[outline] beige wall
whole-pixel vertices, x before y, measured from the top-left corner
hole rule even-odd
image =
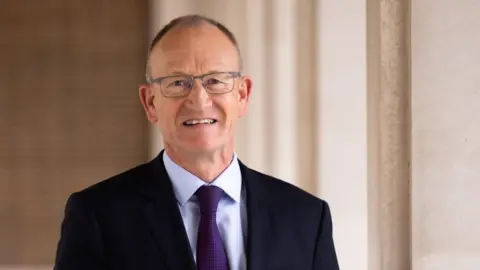
[[[2,0],[0,11],[0,225],[0,268],[14,269],[14,265],[49,265],[53,263],[63,212],[68,195],[146,160],[148,156],[147,124],[137,93],[138,85],[143,79],[147,42],[147,5],[129,1],[118,1],[116,5],[102,4],[95,0],[83,1],[81,5],[71,1],[49,1],[48,5],[41,1],[28,1]]]
[[[415,270],[445,270],[449,269],[468,270],[480,269],[480,80],[480,1],[474,0],[451,1],[447,0],[420,0],[412,2],[412,111],[413,115],[412,140],[413,146],[412,150],[413,256],[413,265]]]
[[[334,224],[334,236],[341,269],[349,269],[368,270],[368,222],[367,135],[367,59],[366,36],[367,32],[366,9],[366,1],[353,0],[347,1],[331,1],[320,1],[316,9],[317,39],[318,49],[316,83],[317,92],[315,125],[317,130],[316,140],[311,144],[316,146],[309,151],[316,151],[318,157],[316,163],[317,174],[310,180],[317,182],[316,194],[330,203]]]

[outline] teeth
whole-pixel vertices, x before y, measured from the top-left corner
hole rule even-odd
[[[214,123],[214,120],[212,119],[201,119],[197,120],[189,120],[185,121],[185,124],[189,125],[202,124],[210,124]]]

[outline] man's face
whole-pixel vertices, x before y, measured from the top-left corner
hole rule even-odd
[[[247,77],[236,77],[234,81],[234,89],[230,92],[222,94],[210,94],[203,87],[200,79],[196,79],[191,90],[187,96],[171,98],[163,96],[159,83],[140,86],[140,96],[149,120],[160,129],[166,147],[172,148],[175,152],[179,150],[193,152],[209,152],[233,146],[233,139],[238,119],[246,114],[252,81]],[[188,75],[192,76],[207,74],[214,72],[232,72],[239,71],[239,58],[235,47],[227,37],[217,28],[207,24],[191,28],[174,28],[164,36],[152,51],[150,59],[151,74],[153,78],[175,75]],[[215,123],[204,123],[192,124],[191,120],[201,120],[204,119],[213,119]]]

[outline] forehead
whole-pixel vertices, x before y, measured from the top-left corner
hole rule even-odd
[[[234,71],[238,69],[239,65],[239,59],[237,49],[227,36],[216,27],[208,24],[203,24],[198,26],[190,27],[175,28],[170,30],[153,49],[150,58],[152,74],[162,75],[173,72],[181,72],[191,74],[198,74],[213,71]]]

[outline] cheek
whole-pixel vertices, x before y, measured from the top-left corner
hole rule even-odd
[[[228,101],[229,102],[224,102],[222,105],[223,110],[225,114],[225,116],[228,122],[233,123],[231,122],[236,122],[239,116],[240,109],[238,100],[236,96],[232,96]]]
[[[233,120],[237,120],[240,117],[242,116],[242,108],[243,103],[240,99],[239,93],[237,93],[234,95],[234,99],[232,100],[231,111],[232,116],[236,119]]]
[[[165,101],[161,101],[156,103],[156,113],[159,120],[159,125],[163,127],[163,129],[168,128],[170,128],[175,125],[176,119],[176,115],[179,109],[181,104],[173,100],[171,101]]]

